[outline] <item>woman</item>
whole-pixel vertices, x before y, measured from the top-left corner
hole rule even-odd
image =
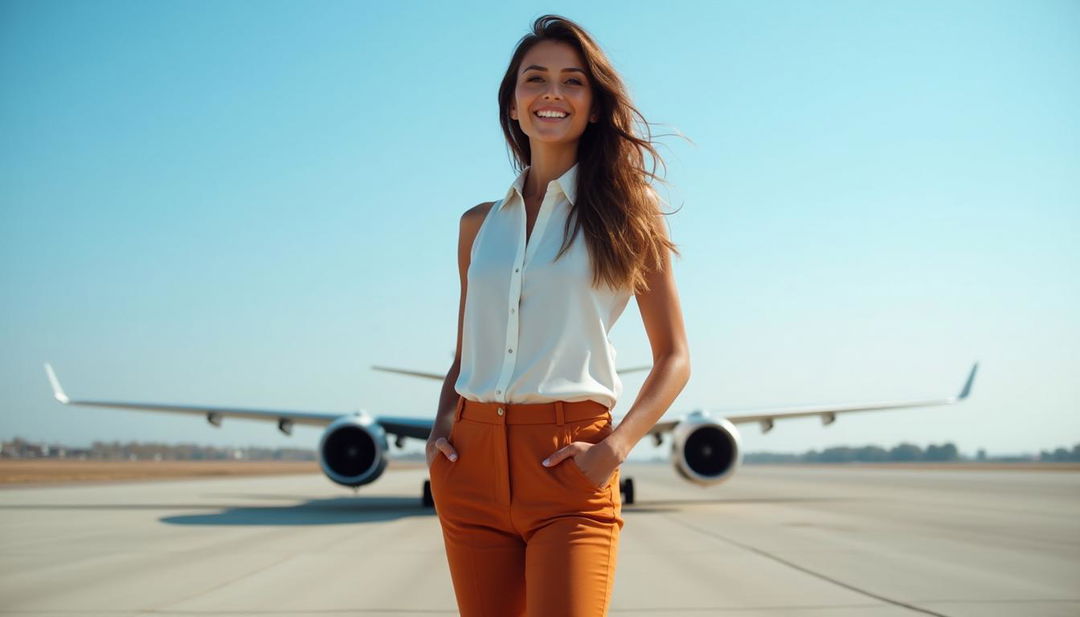
[[[501,200],[476,205],[461,216],[458,255],[461,285],[456,356],[444,383],[437,416],[426,449],[433,493],[461,617],[578,617],[606,615],[613,585],[619,534],[623,527],[618,466],[672,403],[690,377],[689,353],[669,256],[676,247],[667,237],[657,194],[647,184],[643,150],[659,158],[651,143],[632,134],[633,108],[620,78],[592,39],[581,27],[564,18],[545,14],[519,43],[498,92],[503,131],[522,171]],[[634,294],[653,350],[654,365],[638,397],[617,428],[610,412],[622,389],[608,332]]]

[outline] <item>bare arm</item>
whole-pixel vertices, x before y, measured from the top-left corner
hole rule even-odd
[[[447,439],[453,424],[453,415],[459,395],[454,388],[460,372],[464,312],[467,293],[467,275],[472,247],[479,228],[493,203],[487,202],[471,208],[462,215],[459,226],[458,261],[460,288],[456,344],[453,362],[444,380],[439,399],[437,412],[432,431],[427,442],[428,463],[430,466],[431,458],[440,450],[448,456],[457,454],[452,445]]]
[[[683,389],[690,378],[690,357],[683,319],[675,281],[671,266],[671,252],[667,251],[661,268],[646,275],[650,290],[635,295],[652,350],[653,366],[632,406],[620,423],[605,440],[620,461],[624,461],[633,447],[656,423]],[[667,236],[666,229],[661,225],[662,232]]]

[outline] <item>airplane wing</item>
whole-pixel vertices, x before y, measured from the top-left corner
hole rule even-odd
[[[417,371],[372,365],[372,369],[408,375],[441,381],[446,379],[446,374],[440,374],[421,371]]]
[[[386,432],[402,437],[408,437],[426,441],[430,434],[434,424],[434,418],[401,417],[387,416],[376,416],[376,422],[380,424]]]
[[[716,412],[732,424],[761,423],[763,433],[772,429],[775,420],[812,416],[821,416],[824,425],[830,424],[835,421],[836,414],[849,412],[932,406],[958,403],[967,398],[971,390],[978,365],[977,361],[972,367],[963,388],[958,395],[939,399],[826,405],[752,410],[744,410],[752,413],[742,413]],[[678,424],[679,420],[657,422],[648,433],[659,438],[659,435],[670,431]]]
[[[213,425],[220,425],[221,418],[228,416],[251,419],[278,421],[279,427],[296,424],[324,426],[347,414],[330,412],[312,412],[285,410],[275,410],[170,404],[81,400],[70,399],[63,390],[59,381],[49,363],[45,363],[45,368],[56,399],[66,405],[75,405],[138,410],[169,412],[205,416]]]
[[[208,421],[218,427],[223,417],[233,417],[277,422],[278,428],[287,434],[291,434],[291,427],[296,424],[325,426],[348,414],[339,412],[317,412],[286,410],[277,410],[170,404],[83,400],[73,400],[66,395],[50,364],[45,362],[45,368],[56,399],[66,405],[78,405],[135,410],[179,413],[206,417]],[[404,437],[427,438],[433,425],[433,419],[398,417],[379,417],[375,419],[389,433]]]
[[[64,392],[50,364],[44,363],[56,400],[64,404],[150,411],[159,411],[204,416],[211,423],[219,427],[224,416],[261,420],[275,421],[282,432],[290,435],[293,424],[324,426],[348,414],[337,412],[317,412],[168,404],[78,400],[72,400]],[[978,365],[977,361],[973,366],[960,393],[955,396],[938,399],[810,406],[753,410],[744,410],[753,413],[737,413],[721,412],[726,420],[734,424],[761,423],[763,433],[772,430],[775,420],[799,417],[820,416],[825,425],[834,422],[838,413],[932,406],[957,403],[967,398],[970,393]],[[427,440],[434,422],[433,418],[379,416],[374,418],[388,434]],[[663,434],[672,431],[680,420],[663,420],[655,424],[648,433],[658,439]],[[374,366],[375,369],[441,380],[445,379],[445,375]],[[652,368],[644,366],[624,369],[619,372],[630,372]]]

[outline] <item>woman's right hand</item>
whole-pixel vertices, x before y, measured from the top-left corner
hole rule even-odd
[[[429,439],[426,445],[426,453],[427,465],[430,470],[435,456],[445,456],[451,461],[455,461],[457,458],[456,450],[450,442],[444,437],[439,436],[433,440]]]

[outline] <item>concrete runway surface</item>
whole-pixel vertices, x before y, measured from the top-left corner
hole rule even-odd
[[[1080,472],[962,471],[746,466],[728,483],[704,489],[681,482],[667,465],[626,463],[622,470],[635,479],[639,502],[626,508],[611,615],[761,617],[1060,616],[1080,616]],[[45,617],[190,616],[419,616],[457,615],[437,518],[418,504],[424,469],[396,469],[354,495],[316,474],[0,489],[0,615]]]

